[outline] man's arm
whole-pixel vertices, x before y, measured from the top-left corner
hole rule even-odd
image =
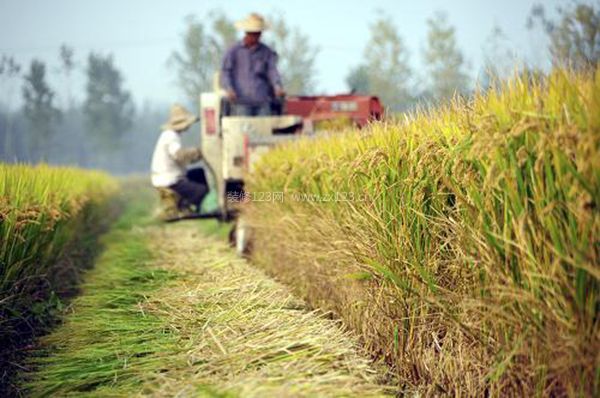
[[[181,148],[174,154],[174,158],[180,165],[185,165],[196,162],[202,159],[203,157],[202,153],[200,148]]]
[[[283,86],[280,75],[277,68],[277,64],[278,56],[276,52],[272,51],[270,56],[268,60],[268,66],[267,75],[270,83],[274,91],[276,96],[280,96],[284,94]]]
[[[223,59],[221,70],[221,83],[223,88],[227,91],[230,98],[235,97],[235,92],[233,86],[233,76],[235,65],[234,61],[233,50],[229,49],[226,53]]]
[[[173,142],[168,146],[168,150],[169,154],[176,162],[182,166],[201,160],[203,158],[202,153],[200,148],[183,148],[179,142]]]

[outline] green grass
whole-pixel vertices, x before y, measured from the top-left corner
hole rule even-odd
[[[233,223],[228,222],[224,222],[214,219],[204,219],[198,222],[199,231],[208,236],[212,236],[216,238],[224,241],[228,241],[230,231],[233,227]]]
[[[51,334],[43,338],[28,364],[35,372],[24,374],[26,391],[33,396],[66,395],[102,395],[103,391],[110,391],[110,395],[128,396],[139,389],[141,376],[147,369],[154,370],[158,367],[169,366],[169,357],[160,354],[178,351],[177,342],[164,319],[143,312],[139,306],[150,293],[168,284],[176,275],[149,266],[152,257],[147,240],[140,228],[155,223],[149,214],[151,197],[149,193],[129,201],[125,212],[112,229],[102,240],[105,248],[94,269],[86,275],[81,294],[72,304],[72,310],[67,312],[65,322]]]
[[[458,99],[442,107],[375,124],[362,131],[350,131],[317,140],[299,141],[268,153],[247,180],[250,192],[284,192],[284,203],[253,202],[244,215],[255,228],[254,261],[297,288],[313,305],[333,310],[362,335],[368,349],[391,364],[402,384],[429,394],[471,395],[498,394],[527,395],[590,395],[599,394],[600,298],[600,70],[577,74],[558,69],[546,78],[520,77],[467,101]],[[354,195],[354,201],[315,200],[337,192]]]

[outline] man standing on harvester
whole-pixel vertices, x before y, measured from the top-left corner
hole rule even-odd
[[[267,28],[264,18],[260,14],[252,13],[247,18],[236,23],[236,28],[245,32],[243,39],[231,47],[226,53],[222,62],[221,77],[221,83],[226,92],[231,105],[231,114],[235,116],[267,116],[272,114],[272,106],[277,99],[285,95],[280,75],[277,69],[277,54],[267,46],[260,42],[261,33]]]
[[[202,153],[200,148],[183,148],[180,135],[186,131],[199,120],[197,116],[192,114],[179,104],[174,104],[171,109],[168,122],[162,126],[162,131],[155,148],[152,159],[151,169],[152,173],[151,177],[153,186],[161,190],[170,190],[176,193],[178,198],[177,209],[185,216],[194,213],[199,213],[202,201],[208,192],[208,186],[203,168],[198,168],[187,170],[187,166],[202,159]],[[193,211],[190,207],[194,207]]]

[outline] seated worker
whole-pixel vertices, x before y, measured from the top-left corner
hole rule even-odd
[[[162,131],[156,144],[152,159],[151,169],[152,173],[151,178],[153,186],[157,188],[167,188],[177,193],[180,198],[178,205],[179,210],[184,210],[191,205],[195,206],[198,213],[203,199],[208,194],[208,188],[204,171],[200,168],[187,170],[187,165],[202,160],[202,154],[200,148],[183,148],[180,135],[186,131],[200,119],[178,104],[171,106],[169,121],[162,126]]]
[[[227,96],[230,102],[233,116],[268,116],[272,114],[271,105],[285,95],[280,75],[277,69],[277,55],[272,49],[260,42],[261,32],[267,28],[263,17],[253,12],[245,19],[236,23],[237,28],[245,32],[243,39],[231,47],[224,56],[221,69],[221,85],[227,92]]]

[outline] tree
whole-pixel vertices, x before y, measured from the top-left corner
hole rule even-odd
[[[221,64],[221,61],[224,51],[232,45],[236,40],[236,30],[231,20],[229,19],[220,11],[213,10],[209,14],[209,19],[213,33],[212,42],[213,55],[215,55],[215,64],[216,68],[220,68]]]
[[[134,109],[130,93],[122,88],[123,80],[121,74],[114,65],[112,55],[107,56],[91,53],[88,58],[87,72],[86,97],[83,108],[87,132],[95,138],[97,142],[105,147],[114,149],[121,138],[131,126]]]
[[[17,63],[12,56],[3,55],[0,59],[0,91],[3,94],[0,98],[0,142],[3,146],[2,155],[5,160],[14,157],[14,144],[11,139],[12,135],[13,120],[11,113],[11,105],[14,87],[14,84],[21,71],[21,65]]]
[[[268,32],[270,36],[269,45],[278,55],[278,68],[282,75],[283,83],[287,92],[291,94],[309,94],[313,92],[316,86],[315,79],[315,69],[314,64],[316,56],[318,52],[318,48],[312,46],[307,36],[303,34],[297,27],[291,28],[287,24],[281,15],[273,15],[268,18],[270,28]]]
[[[169,58],[167,65],[176,69],[178,84],[187,97],[190,104],[195,105],[201,92],[211,90],[213,86],[213,78],[215,73],[220,70],[222,60],[226,51],[236,40],[237,33],[233,22],[221,12],[212,10],[209,14],[204,25],[193,16],[186,17],[186,30],[183,36],[183,47],[181,51],[174,51]],[[295,94],[312,92],[315,85],[315,74],[314,65],[317,49],[310,45],[307,37],[297,29],[289,28],[281,16],[274,16],[269,21],[270,28],[266,41],[278,54],[278,65],[286,91]]]
[[[15,60],[12,56],[3,55],[0,59],[0,77],[5,78],[5,77],[9,79],[16,76],[20,73],[21,67]]]
[[[528,28],[532,29],[538,22],[550,39],[550,50],[554,64],[560,66],[569,66],[579,69],[596,67],[600,58],[600,6],[580,3],[576,3],[565,8],[557,7],[558,20],[554,21],[548,18],[542,5],[533,6],[528,22]]]
[[[189,102],[194,105],[197,103],[199,94],[212,89],[214,75],[220,68],[222,57],[227,48],[235,42],[236,32],[232,21],[220,12],[212,11],[207,18],[210,29],[208,29],[192,15],[186,17],[186,31],[183,37],[183,49],[172,53],[168,61],[168,66],[176,68],[178,84],[187,97]]]
[[[30,148],[34,159],[39,159],[42,155],[42,148],[48,143],[53,130],[54,123],[60,119],[60,111],[53,105],[55,94],[46,81],[46,65],[42,62],[35,59],[31,62],[28,74],[24,76],[24,84],[22,89],[23,99],[23,111],[29,125]]]
[[[450,98],[457,93],[465,93],[468,89],[468,78],[465,68],[465,62],[462,53],[457,47],[455,32],[455,28],[448,23],[447,15],[442,12],[437,12],[434,16],[427,21],[428,27],[427,45],[424,55],[430,83],[430,90],[431,94],[435,100],[441,100]]]
[[[381,14],[376,21],[370,25],[370,39],[364,51],[365,62],[352,69],[346,79],[349,89],[353,91],[378,95],[386,106],[396,111],[404,110],[410,107],[414,101],[411,84],[412,76],[412,71],[409,65],[409,53],[391,18]]]
[[[483,48],[484,60],[484,65],[481,74],[481,86],[484,88],[489,88],[494,80],[507,78],[511,73],[516,71],[517,66],[517,57],[515,53],[508,48],[507,43],[507,39],[503,31],[498,25],[494,25],[485,41]]]
[[[60,68],[60,72],[64,75],[65,79],[66,95],[66,104],[68,108],[72,108],[74,104],[71,91],[71,80],[72,74],[75,68],[74,56],[74,52],[73,48],[66,45],[67,44],[62,44],[59,51]]]
[[[371,93],[369,70],[368,66],[364,65],[358,65],[350,70],[350,71],[346,78],[346,83],[348,87],[352,93],[367,94]]]

